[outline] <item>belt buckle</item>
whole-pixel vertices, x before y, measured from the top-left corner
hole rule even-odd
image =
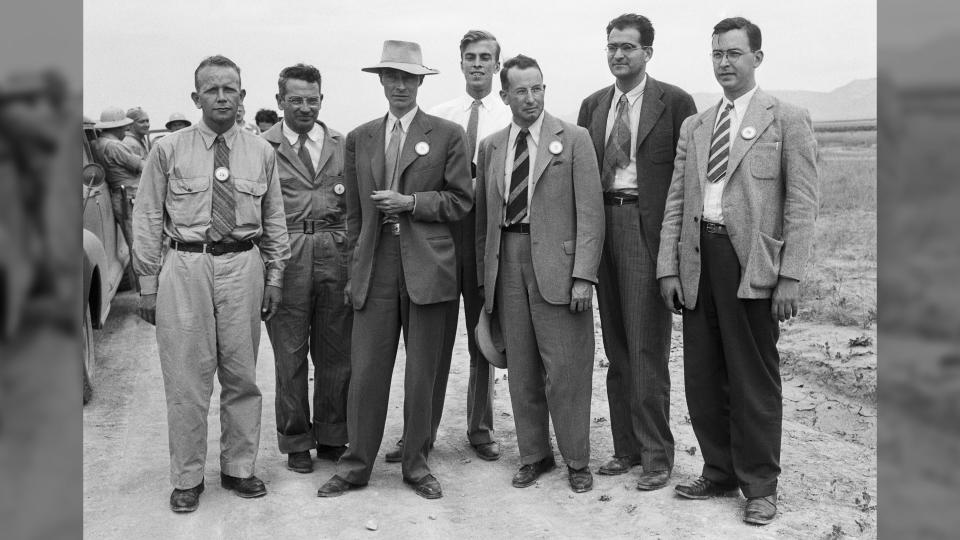
[[[208,253],[214,256],[219,256],[226,252],[224,250],[225,245],[218,243],[213,243],[215,244],[210,244],[207,250]]]
[[[619,206],[623,206],[623,205],[625,201],[625,197],[619,196],[614,196],[614,200],[615,200],[617,204],[615,205]]]
[[[706,226],[707,233],[722,233],[722,225],[711,222],[705,222]]]
[[[399,236],[400,234],[400,227],[399,222],[393,222],[395,223],[390,223],[390,228],[394,236]]]
[[[315,234],[315,225],[316,225],[314,221],[309,219],[303,221],[303,234]]]

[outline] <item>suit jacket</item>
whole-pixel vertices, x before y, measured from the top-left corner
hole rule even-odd
[[[570,304],[573,279],[577,278],[596,283],[605,230],[603,205],[598,166],[587,130],[544,113],[536,160],[530,179],[532,194],[530,213],[530,231],[533,266],[541,296],[550,304]],[[503,219],[503,186],[510,125],[480,142],[477,171],[477,255],[478,279],[484,286],[485,308],[488,313],[493,313],[499,258],[501,227]],[[556,156],[548,149],[557,140],[563,149]]]
[[[411,301],[417,304],[431,304],[455,299],[458,295],[454,243],[448,223],[463,218],[473,206],[470,167],[464,130],[459,125],[425,113],[421,109],[415,115],[405,139],[398,165],[399,174],[398,189],[400,193],[417,196],[414,211],[399,214],[401,259],[406,287]],[[344,180],[347,197],[347,226],[350,245],[355,246],[350,271],[351,292],[355,309],[362,309],[366,300],[376,246],[380,235],[383,216],[370,198],[372,191],[387,189],[388,180],[385,176],[385,129],[386,115],[353,129],[347,136],[345,155]],[[420,143],[427,143],[426,153],[422,156],[414,149]]]
[[[676,148],[682,123],[688,117],[697,113],[693,98],[686,92],[675,86],[658,81],[647,75],[642,98],[636,145],[636,162],[639,197],[638,204],[643,233],[651,254],[655,257],[659,250],[660,232],[667,192],[671,181]],[[614,86],[612,85],[594,93],[582,101],[577,124],[589,130],[599,165],[603,163],[606,140],[607,120],[614,94]]]
[[[730,150],[727,168],[728,180],[721,199],[724,221],[741,266],[741,280],[736,294],[743,299],[769,298],[780,276],[801,280],[811,249],[819,203],[819,174],[817,164],[817,148],[808,111],[780,101],[758,89],[750,102]],[[702,186],[705,181],[710,142],[719,107],[719,103],[701,114],[688,118],[681,129],[673,175],[665,210],[658,261],[657,277],[680,276],[686,308],[693,309],[696,305],[701,267],[699,253],[701,216],[703,207]],[[746,127],[753,127],[756,133],[751,139],[742,135]]]

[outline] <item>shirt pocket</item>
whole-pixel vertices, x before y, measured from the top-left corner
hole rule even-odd
[[[781,161],[780,156],[780,142],[757,142],[750,151],[750,172],[753,177],[759,179],[774,179],[778,176]]]
[[[234,179],[234,185],[237,193],[236,202],[236,210],[237,226],[259,226],[261,222],[261,205],[263,197],[267,189],[267,184],[256,180],[240,178],[238,177]]]
[[[166,208],[174,225],[178,227],[190,227],[202,225],[209,223],[210,215],[206,193],[210,188],[210,176],[199,176],[186,178],[172,178],[168,184],[169,194],[166,201]]]

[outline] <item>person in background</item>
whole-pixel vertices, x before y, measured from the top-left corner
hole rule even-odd
[[[146,159],[151,147],[149,139],[150,121],[149,115],[141,107],[134,107],[127,110],[126,116],[134,122],[128,128],[123,143],[141,159]]]
[[[279,118],[277,112],[270,109],[259,109],[255,115],[255,123],[262,133],[266,133],[269,129],[279,122]]]
[[[166,123],[165,126],[168,131],[173,132],[188,127],[192,124],[183,113],[175,112],[170,115],[169,119]]]
[[[241,103],[237,111],[236,122],[238,127],[256,135],[260,135],[261,131],[257,125],[245,122],[244,118],[245,114],[245,109],[243,104]]]

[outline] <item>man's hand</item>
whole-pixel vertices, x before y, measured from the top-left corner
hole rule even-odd
[[[579,279],[574,279],[571,294],[571,302],[569,308],[572,313],[577,313],[593,309],[592,308],[593,284],[587,280]]]
[[[773,292],[771,303],[771,314],[774,319],[782,322],[798,315],[799,311],[799,281],[781,276]]]
[[[282,295],[282,289],[274,285],[266,285],[264,289],[263,299],[261,309],[261,319],[264,321],[269,321],[276,313],[281,303]]]
[[[680,314],[683,306],[684,300],[683,292],[681,282],[679,276],[667,276],[660,279],[659,282],[662,299],[667,310],[675,314]]]
[[[403,212],[412,211],[414,207],[414,197],[411,195],[405,195],[389,190],[378,190],[372,192],[371,198],[378,210],[389,215],[395,215]]]
[[[144,320],[152,325],[156,326],[156,294],[141,294],[138,309],[138,315]]]
[[[343,301],[345,306],[348,306],[352,305],[352,300],[351,283],[349,279],[345,285],[343,293]]]

